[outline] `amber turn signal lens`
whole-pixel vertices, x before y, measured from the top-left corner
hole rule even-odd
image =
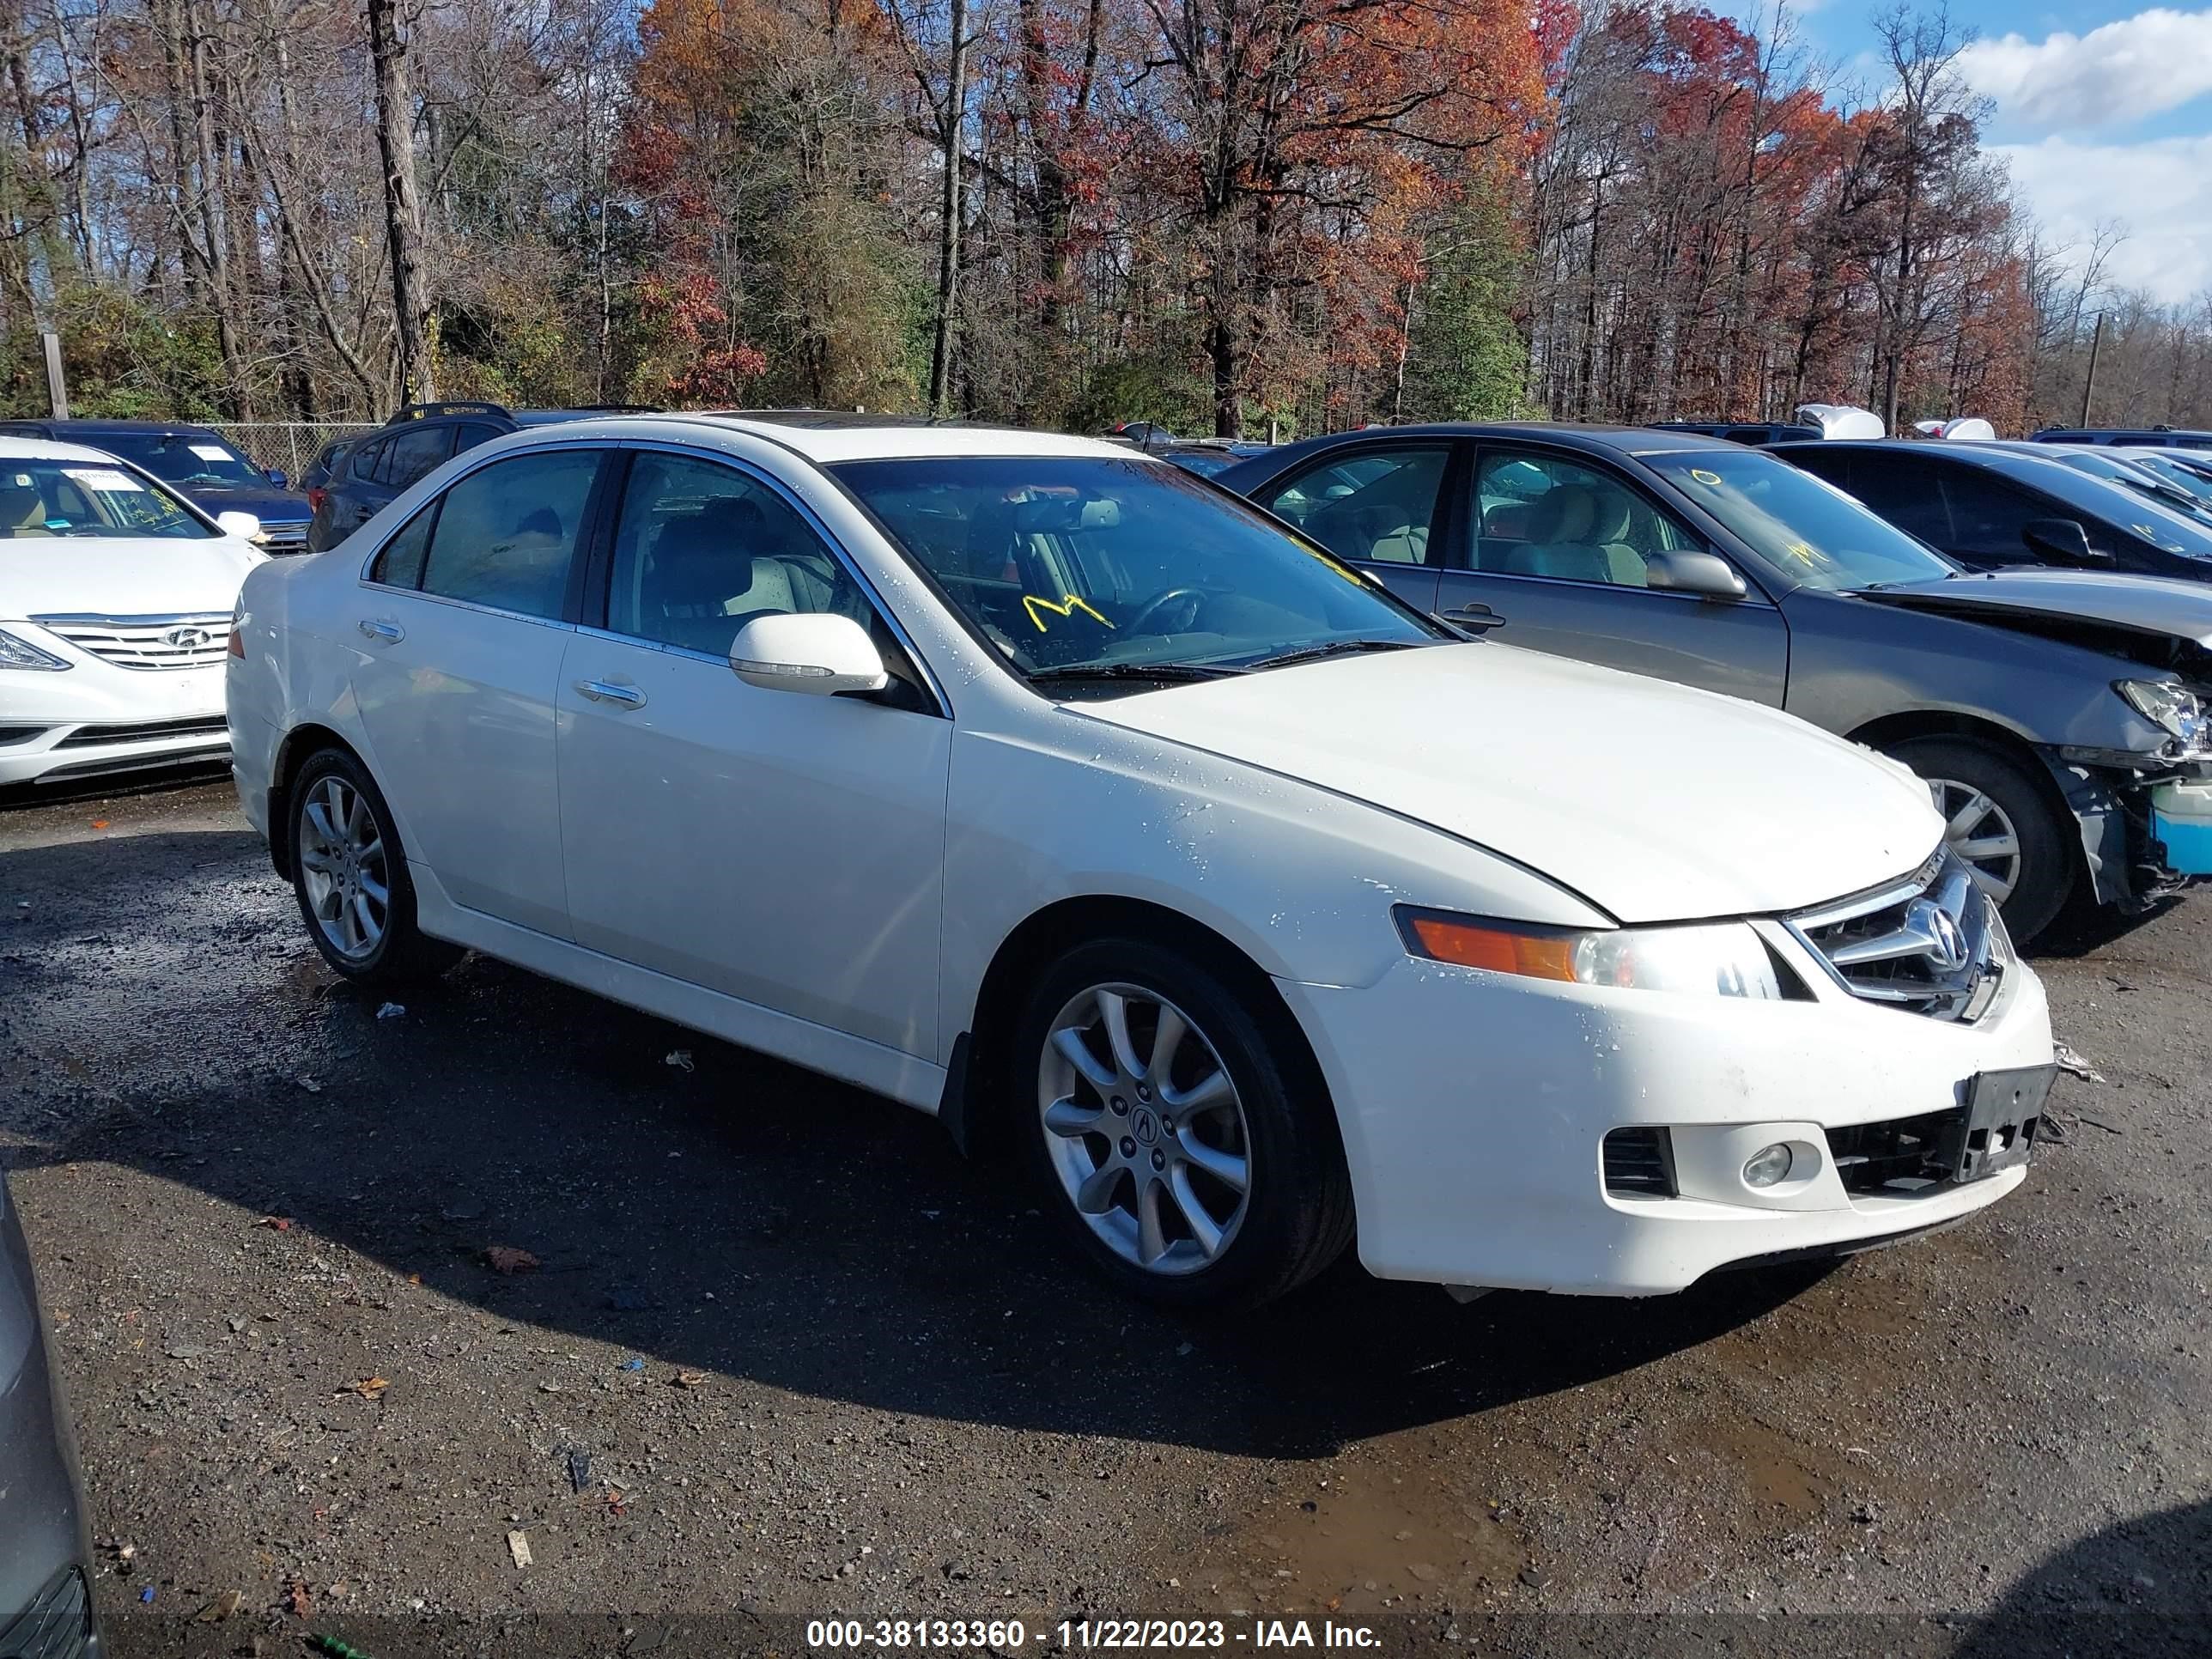
[[[228,655],[243,659],[245,654],[242,635],[234,621],[228,632],[227,646]]]
[[[1574,981],[1574,935],[1528,933],[1443,916],[1413,915],[1406,918],[1423,954],[1446,963],[1537,978]]]

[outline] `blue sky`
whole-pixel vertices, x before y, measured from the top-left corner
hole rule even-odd
[[[2062,7],[1981,0],[1952,0],[1951,19],[1978,37],[1960,62],[1965,78],[1995,106],[1984,130],[1985,144],[2008,162],[2020,196],[2058,241],[2086,248],[2100,225],[2122,224],[2129,234],[2106,266],[2111,281],[2178,303],[2212,290],[2212,5],[2146,5],[2119,0],[2079,0]],[[1813,55],[1836,67],[1839,82],[1877,90],[1875,8],[1866,0],[1789,0],[1792,26]],[[1771,20],[1774,0],[1735,0],[1716,8],[1745,19]]]

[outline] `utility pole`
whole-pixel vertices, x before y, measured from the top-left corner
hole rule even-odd
[[[55,331],[44,331],[41,336],[52,417],[57,420],[67,420],[70,415],[66,390],[60,337]]]
[[[2092,343],[2081,402],[2079,426],[2086,428],[2090,423],[2092,398],[2099,361],[2105,313],[2101,309],[2095,317]]]

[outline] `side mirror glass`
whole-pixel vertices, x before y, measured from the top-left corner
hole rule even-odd
[[[2079,521],[2062,519],[2044,519],[2027,521],[2022,527],[2021,535],[2026,546],[2040,559],[2052,562],[2078,566],[2100,566],[2112,563],[2112,556],[2090,546],[2085,528]]]
[[[257,515],[243,511],[228,510],[217,514],[216,521],[219,528],[228,535],[252,542],[260,535],[262,526]]]
[[[744,683],[762,689],[825,695],[880,691],[890,683],[882,657],[866,629],[848,617],[826,614],[772,614],[754,618],[738,631],[730,650],[731,668]]]
[[[289,478],[287,474],[283,469],[272,468],[268,470],[265,475],[269,481],[274,486],[281,490],[289,487]]]
[[[1646,560],[1646,583],[1650,588],[1692,594],[1708,598],[1732,599],[1745,598],[1748,589],[1743,578],[1728,562],[1717,556],[1702,551],[1677,550],[1660,553]]]

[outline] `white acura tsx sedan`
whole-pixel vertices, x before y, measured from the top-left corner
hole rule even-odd
[[[1012,1148],[1074,1245],[1123,1285],[1167,1301],[1261,1300],[1312,1276],[1352,1241],[1372,1273],[1450,1285],[1634,1295],[1676,1290],[1722,1266],[1863,1247],[1952,1223],[2014,1188],[2035,1139],[2053,1058],[2044,991],[1943,836],[1925,787],[1900,768],[1765,708],[1451,634],[1258,511],[1159,459],[1089,440],[845,416],[620,416],[509,436],[449,461],[326,554],[261,566],[246,583],[228,672],[238,791],[333,969],[369,985],[439,971],[471,948],[890,1096]]]

